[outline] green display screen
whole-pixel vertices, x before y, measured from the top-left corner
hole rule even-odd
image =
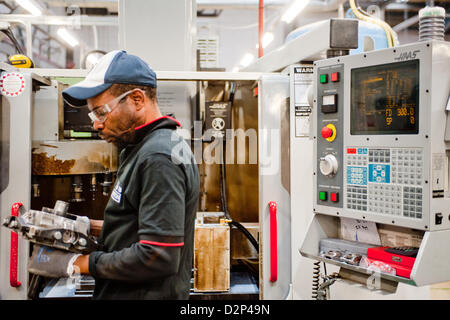
[[[417,134],[419,129],[419,59],[409,61],[352,69],[351,74],[351,135],[386,134]]]

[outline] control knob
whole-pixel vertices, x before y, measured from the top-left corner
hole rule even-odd
[[[338,169],[338,162],[335,156],[331,154],[329,154],[324,157],[320,157],[320,163],[319,165],[321,173],[326,176],[334,176],[336,173]]]

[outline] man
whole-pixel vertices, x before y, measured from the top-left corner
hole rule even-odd
[[[190,148],[175,130],[180,124],[173,118],[161,115],[156,99],[156,75],[144,61],[123,51],[113,51],[104,56],[83,81],[63,91],[63,97],[70,104],[79,106],[87,104],[90,111],[89,115],[101,138],[116,145],[121,149],[116,182],[105,211],[104,221],[99,239],[104,249],[87,255],[73,256],[64,260],[63,271],[70,270],[73,259],[73,268],[84,274],[90,274],[97,280],[93,298],[102,299],[187,299],[189,294],[193,254],[194,224],[199,192],[199,179],[197,167]]]

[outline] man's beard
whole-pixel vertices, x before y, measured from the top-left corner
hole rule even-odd
[[[112,141],[107,141],[112,143],[120,149],[124,148],[125,147],[130,144],[133,144],[135,139],[135,131],[134,126],[133,126],[117,134],[112,137]],[[108,138],[103,135],[101,133],[99,134],[102,139],[107,140]]]
[[[133,127],[121,133],[113,143],[114,144],[120,149],[124,148],[125,147],[130,144],[132,144],[134,143],[135,135],[135,131],[134,127]]]

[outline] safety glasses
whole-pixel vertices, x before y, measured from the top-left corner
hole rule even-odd
[[[126,92],[119,96],[113,99],[109,102],[106,104],[94,107],[92,111],[88,114],[92,122],[98,122],[103,123],[107,120],[107,116],[116,106],[120,104],[122,100],[126,98],[127,96],[133,92],[137,91],[141,91],[143,90],[137,88]]]

